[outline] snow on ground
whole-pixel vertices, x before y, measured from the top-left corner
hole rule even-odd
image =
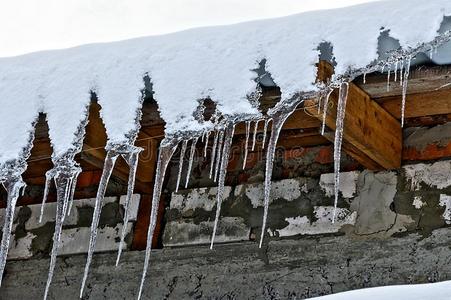
[[[213,124],[198,122],[193,116],[199,100],[209,97],[218,103],[219,110],[224,114],[232,116],[247,114],[254,115],[258,113],[248,100],[247,95],[256,89],[254,70],[262,59],[267,59],[266,68],[282,91],[283,99],[287,99],[299,92],[315,91],[316,63],[318,59],[318,45],[326,40],[333,45],[337,74],[342,74],[349,68],[365,67],[378,57],[377,44],[381,30],[390,30],[390,36],[399,40],[400,45],[405,49],[430,41],[435,37],[445,15],[451,15],[451,2],[447,0],[424,1],[420,0],[395,0],[377,2],[341,9],[312,12],[274,19],[250,22],[228,26],[195,29],[167,35],[148,37],[113,43],[87,45],[70,49],[40,52],[17,57],[0,59],[0,164],[17,158],[28,141],[33,122],[39,112],[46,112],[54,155],[62,155],[71,148],[79,125],[83,119],[90,99],[90,91],[95,91],[102,107],[101,115],[111,142],[124,143],[130,140],[125,136],[136,128],[136,117],[141,104],[140,98],[144,75],[148,73],[153,85],[154,97],[158,103],[162,118],[166,121],[166,134],[189,130],[200,130]]]
[[[439,300],[447,300],[451,299],[451,281],[446,281],[444,282],[427,284],[413,285],[390,286],[356,290],[320,297],[310,298],[317,300],[426,300],[430,299]]]

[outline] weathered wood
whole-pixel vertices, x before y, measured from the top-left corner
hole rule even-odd
[[[407,94],[412,94],[428,92],[433,92],[439,89],[451,88],[450,82],[451,72],[451,66],[422,66],[418,67],[414,67],[410,70]],[[394,75],[392,71],[390,83],[390,88],[387,92],[387,74],[375,73],[366,75],[366,82],[364,85],[362,76],[353,81],[368,94],[371,98],[375,99],[384,97],[397,96],[402,95],[402,88],[399,81],[400,76],[398,71],[398,81],[394,83]]]
[[[400,167],[401,162],[402,140],[402,133],[400,125],[398,121],[375,102],[363,91],[358,87],[351,83],[349,89],[345,118],[344,139],[343,149],[355,158],[367,168],[374,169],[384,168],[385,169],[391,169]],[[335,91],[331,96],[326,118],[326,126],[335,131],[335,126],[337,110],[338,95]],[[322,119],[322,113],[318,114],[318,112],[315,100],[309,100],[305,102],[305,109],[311,114],[317,117],[318,119]],[[328,135],[327,137],[333,141],[332,136]]]
[[[416,117],[438,115],[451,113],[451,89],[444,89],[435,91],[412,94],[407,95],[406,99],[405,114],[405,118],[412,118]],[[379,100],[382,107],[397,119],[401,119],[401,111],[402,95],[397,95],[395,96],[387,97]]]

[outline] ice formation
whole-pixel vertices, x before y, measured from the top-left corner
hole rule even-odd
[[[148,76],[152,83],[153,95],[158,104],[160,113],[166,124],[166,136],[160,145],[153,196],[144,267],[138,298],[140,299],[148,267],[159,203],[165,172],[169,162],[181,141],[182,145],[177,189],[179,185],[187,143],[192,140],[185,185],[188,185],[196,143],[201,136],[206,133],[204,153],[205,157],[210,133],[214,131],[210,170],[210,178],[218,182],[216,217],[211,243],[213,245],[220,215],[223,190],[235,123],[246,121],[246,143],[244,150],[247,157],[252,120],[255,123],[251,149],[254,149],[259,120],[264,119],[264,126],[262,148],[265,147],[267,128],[272,121],[266,157],[264,212],[260,242],[261,248],[267,223],[273,160],[279,133],[286,119],[305,99],[318,98],[322,94],[324,121],[327,113],[328,100],[333,89],[339,88],[335,138],[335,187],[339,186],[340,156],[348,83],[358,76],[377,71],[387,69],[387,88],[390,88],[391,72],[402,87],[401,123],[403,124],[411,59],[421,52],[433,55],[439,47],[450,40],[450,31],[438,33],[444,17],[451,15],[451,4],[449,0],[424,1],[418,0],[394,0],[370,3],[338,10],[325,10],[269,20],[256,21],[228,26],[196,29],[167,35],[142,38],[113,43],[88,45],[65,50],[47,51],[16,57],[0,58],[0,98],[3,105],[0,111],[0,181],[8,191],[6,215],[0,252],[0,271],[3,275],[15,205],[24,183],[21,177],[27,166],[26,161],[30,154],[36,117],[40,113],[46,114],[53,151],[52,160],[55,167],[47,172],[43,205],[53,179],[57,193],[57,213],[48,280],[43,298],[47,297],[55,266],[64,218],[69,214],[77,178],[81,171],[73,156],[81,151],[91,94],[95,93],[102,108],[101,116],[108,135],[107,155],[95,205],[88,256],[80,294],[82,296],[95,246],[98,223],[108,181],[117,158],[123,157],[130,167],[130,171],[124,217],[124,227],[128,217],[128,203],[133,190],[137,160],[140,149],[134,146],[139,124],[142,101],[143,77]],[[264,59],[266,69],[282,92],[282,100],[264,116],[258,111],[258,77],[254,71]],[[333,46],[335,73],[328,84],[315,84],[318,45],[326,41]],[[220,116],[207,121],[195,117],[199,98],[215,100]],[[381,58],[378,52],[378,38],[382,31],[387,31],[401,45]],[[117,260],[118,264],[122,249],[120,245]],[[339,198],[335,190],[335,207]],[[323,120],[322,133],[326,129]]]

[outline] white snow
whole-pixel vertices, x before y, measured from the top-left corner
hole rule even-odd
[[[446,224],[451,224],[451,196],[443,194],[440,194],[439,205],[443,207],[445,207],[445,209],[442,215],[444,220],[445,220]]]
[[[432,164],[416,164],[404,166],[405,173],[407,178],[410,182],[411,185],[410,188],[413,191],[420,190],[421,186],[421,183],[425,184],[431,187],[435,187],[439,189],[443,189],[451,186],[451,160],[446,161],[439,161]]]
[[[428,284],[408,285],[389,286],[356,290],[326,296],[311,298],[309,299],[322,300],[400,300],[423,300],[427,299],[442,300],[449,300],[450,298],[449,292],[451,287],[451,281],[444,281],[446,282],[432,283]]]
[[[451,15],[451,1],[441,0],[425,2],[421,0],[395,0],[367,4],[341,9],[305,13],[276,19],[257,21],[227,26],[195,29],[167,35],[148,37],[113,43],[87,45],[66,50],[46,51],[17,57],[0,59],[0,97],[2,105],[0,116],[0,164],[18,157],[28,141],[28,136],[38,112],[46,112],[54,155],[60,155],[71,149],[75,133],[86,112],[91,90],[97,93],[102,110],[101,114],[110,141],[119,143],[130,142],[125,135],[136,128],[136,116],[141,104],[140,100],[144,74],[149,74],[162,117],[166,122],[166,133],[173,133],[185,130],[199,130],[212,125],[208,122],[200,124],[192,115],[198,104],[197,100],[208,96],[216,101],[221,112],[227,115],[256,114],[256,110],[245,97],[255,89],[253,70],[264,57],[267,61],[266,67],[282,91],[284,100],[301,91],[313,91],[317,89],[314,84],[316,73],[315,63],[318,59],[317,47],[323,40],[333,44],[337,75],[343,74],[348,68],[365,67],[377,58],[377,40],[382,28],[390,30],[390,35],[398,40],[403,48],[415,47],[436,37],[444,15]]]

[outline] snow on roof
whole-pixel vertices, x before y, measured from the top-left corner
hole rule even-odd
[[[331,43],[336,63],[336,74],[343,74],[350,68],[363,68],[378,58],[377,47],[381,30],[389,30],[390,36],[398,40],[404,49],[432,41],[436,36],[444,17],[451,14],[451,2],[447,0],[424,1],[420,0],[397,0],[376,2],[347,8],[304,13],[286,17],[225,26],[195,29],[167,35],[147,37],[112,43],[86,45],[70,49],[40,52],[22,56],[0,59],[0,164],[17,158],[29,141],[29,136],[39,112],[46,113],[55,158],[72,149],[79,125],[85,119],[91,91],[95,92],[102,107],[101,115],[106,128],[109,141],[116,143],[128,143],[127,134],[137,129],[136,117],[142,104],[141,91],[144,87],[143,76],[148,74],[152,83],[154,95],[166,125],[166,134],[189,130],[200,130],[213,125],[209,122],[199,123],[193,116],[199,100],[209,97],[216,102],[222,114],[233,116],[245,114],[254,115],[259,113],[246,97],[256,89],[255,71],[260,61],[266,59],[266,69],[281,89],[283,99],[288,99],[297,93],[315,91],[316,63],[318,59],[318,45],[325,41]]]

